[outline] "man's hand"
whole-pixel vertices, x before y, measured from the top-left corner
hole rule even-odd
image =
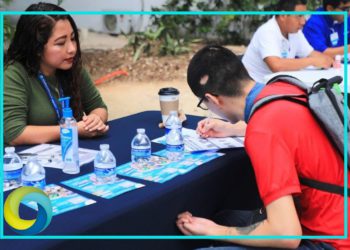
[[[197,217],[192,216],[192,214],[188,212],[185,212],[178,215],[178,218],[176,223],[179,229],[183,234],[188,235],[225,235],[225,229],[227,229],[227,227],[221,226],[208,219]]]
[[[331,67],[333,63],[333,58],[327,55],[319,53],[317,56],[313,57],[313,63],[312,65],[316,67],[327,69]]]
[[[199,135],[204,138],[213,137],[220,137],[237,136],[241,136],[245,134],[245,132],[246,124],[243,122],[239,122],[235,124],[217,119],[208,118],[203,120],[202,120],[198,123],[197,128],[196,130]]]

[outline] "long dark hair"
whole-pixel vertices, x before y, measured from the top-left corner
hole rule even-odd
[[[67,15],[22,15],[19,19],[16,27],[16,31],[9,47],[5,61],[5,67],[15,62],[21,63],[26,69],[29,75],[37,77],[40,67],[41,59],[44,47],[52,33],[53,28],[58,20],[68,20],[72,26],[77,46],[77,50],[72,67],[67,70],[56,69],[56,75],[63,89],[65,96],[71,96],[71,105],[76,119],[80,120],[83,114],[81,102],[80,87],[79,83],[81,80],[82,63],[80,46],[77,27],[71,16]],[[66,11],[58,6],[53,4],[40,2],[40,3],[30,5],[25,11]]]

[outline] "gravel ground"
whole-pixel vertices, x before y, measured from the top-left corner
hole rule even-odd
[[[85,66],[95,81],[117,70],[121,70],[127,72],[127,76],[121,76],[106,78],[107,80],[97,85],[100,92],[109,109],[109,120],[114,119],[147,110],[159,110],[158,90],[163,87],[174,87],[180,90],[180,108],[187,114],[191,114],[205,116],[206,112],[196,107],[198,100],[192,93],[186,82],[186,74],[188,63],[193,55],[202,45],[198,44],[191,45],[191,51],[186,54],[175,56],[167,56],[161,57],[157,56],[149,57],[143,56],[137,61],[133,63],[133,53],[131,48],[127,46],[127,38],[123,36],[110,36],[105,34],[82,31],[80,35],[81,39],[81,45],[83,52],[83,60]],[[245,50],[245,46],[226,46],[238,54],[242,54]]]

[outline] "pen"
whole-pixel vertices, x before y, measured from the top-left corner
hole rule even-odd
[[[18,153],[19,156],[24,156],[25,157],[32,156],[36,156],[39,154],[33,153]]]
[[[208,124],[212,118],[212,114],[210,110],[208,112],[207,120],[206,124]]]

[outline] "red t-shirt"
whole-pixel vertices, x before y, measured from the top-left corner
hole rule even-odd
[[[246,133],[245,146],[252,163],[255,173],[259,192],[265,206],[277,199],[286,195],[296,195],[300,200],[299,216],[304,235],[344,235],[344,200],[342,196],[314,189],[300,184],[298,178],[300,176],[343,186],[344,178],[344,165],[342,157],[331,144],[307,107],[285,100],[277,100],[260,107],[249,121]],[[286,93],[304,94],[302,89],[286,83],[276,83],[266,86],[258,96],[255,101],[267,95]],[[337,249],[350,249],[350,240],[321,240],[331,244]]]

